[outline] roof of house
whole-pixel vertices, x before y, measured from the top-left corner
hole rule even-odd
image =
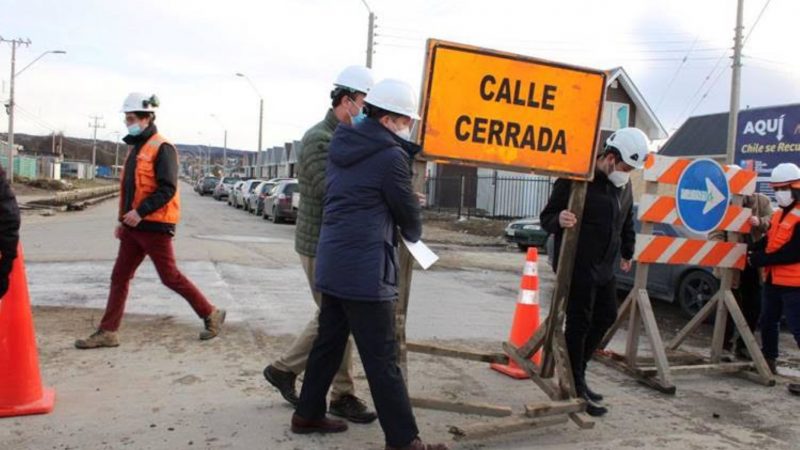
[[[681,157],[718,157],[726,154],[728,121],[728,113],[718,113],[706,115],[691,117],[684,122],[681,126],[660,149],[658,153],[662,155]]]
[[[637,114],[637,128],[642,129],[651,140],[666,138],[668,135],[666,130],[657,117],[655,113],[646,101],[641,93],[623,67],[618,67],[606,71],[606,87],[610,86],[614,81],[618,82],[628,94],[631,98],[636,106],[637,112],[642,115]]]

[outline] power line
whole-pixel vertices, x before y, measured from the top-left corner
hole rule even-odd
[[[672,77],[663,91],[661,97],[657,103],[655,109],[657,112],[660,108],[666,96],[674,82],[676,80],[697,43],[699,38],[699,34],[697,34],[696,38],[676,69]]]

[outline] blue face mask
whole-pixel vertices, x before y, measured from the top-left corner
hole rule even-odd
[[[367,116],[366,115],[362,109],[357,115],[353,116],[351,116],[351,126],[355,126],[361,123],[365,120]]]
[[[142,133],[143,129],[141,127],[138,123],[133,123],[135,124],[129,125],[127,127],[129,135],[134,136],[136,136]]]

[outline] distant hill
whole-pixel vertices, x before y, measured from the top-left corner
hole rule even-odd
[[[63,141],[63,152],[65,159],[91,161],[92,155],[92,139],[87,139],[56,135],[55,140],[56,147]],[[23,146],[25,152],[43,155],[52,155],[53,137],[49,135],[42,136],[14,133],[15,144]],[[114,165],[116,142],[97,139],[97,164],[103,166]],[[224,150],[222,147],[212,147],[182,144],[176,144],[180,155],[186,156],[196,154],[199,146],[204,154],[210,149],[213,162],[221,162]],[[246,154],[252,154],[252,152],[234,149],[227,149],[228,158],[240,159]],[[127,150],[124,143],[120,143],[119,147],[120,159],[121,164]],[[0,140],[7,141],[7,134],[0,132]]]

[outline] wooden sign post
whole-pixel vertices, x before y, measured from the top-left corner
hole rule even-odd
[[[773,385],[774,381],[755,339],[731,291],[733,272],[745,268],[746,246],[738,243],[739,235],[750,231],[749,218],[753,212],[741,207],[742,196],[753,194],[757,174],[731,165],[723,168],[732,200],[716,230],[722,230],[735,236],[734,242],[722,242],[651,235],[653,223],[664,223],[676,226],[684,225],[677,210],[676,196],[655,196],[658,184],[676,185],[692,160],[651,155],[646,162],[645,172],[646,192],[639,204],[638,216],[642,224],[641,234],[637,236],[636,252],[637,270],[633,289],[623,304],[618,319],[606,335],[601,346],[607,345],[624,321],[629,322],[624,356],[610,351],[599,352],[596,356],[599,360],[632,376],[644,384],[666,393],[674,394],[676,389],[672,382],[672,373],[715,372],[736,373],[765,385]],[[718,292],[665,347],[655,321],[647,291],[647,280],[649,265],[654,263],[665,264],[689,264],[722,268],[723,274]],[[684,340],[702,324],[716,310],[716,315],[709,357],[678,350]],[[741,362],[723,362],[721,356],[729,313],[753,360]],[[653,353],[652,358],[638,359],[639,324],[643,322]],[[677,365],[670,366],[669,359],[673,359]]]
[[[513,417],[511,407],[425,398],[412,398],[412,404],[418,407],[507,418],[451,429],[456,439],[480,438],[496,434],[564,423],[571,419],[584,429],[594,426],[583,414],[586,402],[577,398],[563,331],[566,305],[588,181],[593,178],[605,86],[605,72],[565,65],[518,55],[429,39],[422,95],[422,120],[418,131],[424,159],[569,178],[574,179],[568,207],[578,218],[578,225],[565,231],[557,280],[549,316],[529,343],[520,349],[504,343],[505,353],[490,353],[405,342],[405,334],[413,262],[405,249],[401,250],[400,298],[397,307],[397,332],[400,350],[398,358],[407,378],[407,351],[475,361],[506,364],[513,359],[551,400],[525,405],[525,415]],[[534,365],[529,358],[540,348],[544,350],[543,369]],[[417,169],[414,184],[420,192],[423,170]]]

